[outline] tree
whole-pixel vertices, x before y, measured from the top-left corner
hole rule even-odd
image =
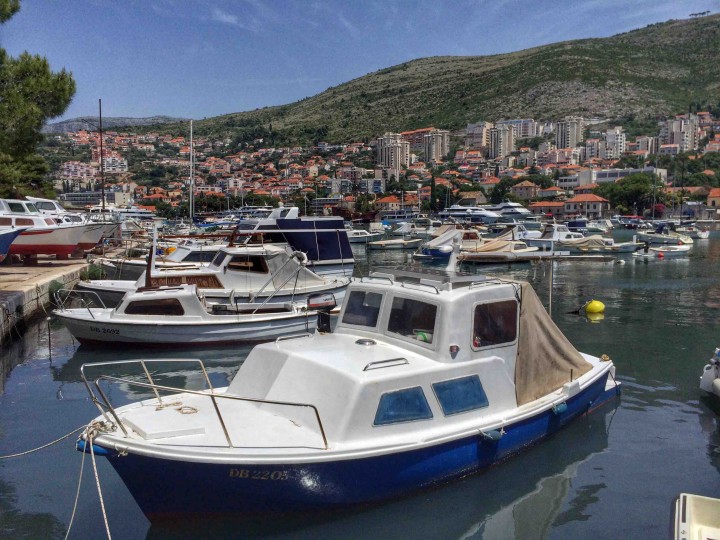
[[[0,196],[16,196],[25,191],[41,191],[41,183],[49,168],[35,153],[38,145],[44,139],[40,129],[48,119],[58,116],[65,111],[75,92],[75,83],[70,73],[63,70],[54,74],[45,58],[25,52],[16,58],[10,57],[4,49],[0,49]],[[19,10],[19,0],[0,0],[0,24],[4,23]]]

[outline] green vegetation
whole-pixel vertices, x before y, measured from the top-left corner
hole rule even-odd
[[[720,14],[687,20],[670,21],[608,38],[570,41],[494,56],[423,58],[378,71],[329,89],[315,96],[287,105],[225,115],[195,123],[198,135],[228,136],[239,144],[262,138],[267,145],[310,144],[320,141],[343,142],[373,138],[386,131],[398,131],[430,126],[457,129],[482,119],[533,117],[537,120],[555,120],[566,115],[607,118],[613,124],[626,125],[631,135],[647,130],[655,132],[657,117],[698,109],[714,111],[719,109],[720,64],[715,56],[720,44]],[[182,124],[164,124],[163,129],[183,133],[188,129]]]
[[[47,163],[34,152],[43,138],[41,129],[46,120],[62,114],[69,104],[75,92],[75,84],[70,73],[63,70],[54,74],[45,58],[24,52],[17,58],[10,57],[4,49],[0,49],[0,197],[19,196],[26,193],[38,193],[47,194],[53,190],[41,183],[49,170]],[[19,0],[0,0],[0,25],[9,20],[20,8]]]

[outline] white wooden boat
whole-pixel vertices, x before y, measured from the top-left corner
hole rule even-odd
[[[176,287],[161,287],[127,293],[117,308],[88,307],[72,308],[62,306],[52,312],[81,344],[121,344],[125,346],[164,347],[175,347],[220,345],[240,342],[265,341],[282,336],[314,331],[317,325],[317,313],[304,302],[289,303],[239,304],[210,304],[198,293],[196,285],[183,285]],[[334,298],[330,295],[332,306],[327,307],[334,307]]]
[[[529,246],[537,247],[543,250],[555,250],[555,243],[575,239],[579,240],[584,238],[583,234],[579,232],[575,232],[570,230],[567,225],[558,223],[549,223],[545,225],[539,238],[526,238],[525,240]]]
[[[692,246],[683,244],[685,245],[651,245],[641,249],[633,253],[633,256],[643,258],[656,258],[660,259],[669,258],[679,258],[687,256]]]
[[[348,241],[352,244],[365,244],[369,242],[378,240],[384,236],[384,232],[370,232],[364,229],[347,229]]]
[[[568,251],[572,253],[608,253],[612,254],[619,253],[631,253],[643,248],[644,244],[636,241],[622,242],[616,242],[611,238],[598,235],[592,235],[586,237],[563,240],[555,242],[555,249]]]
[[[392,250],[415,249],[419,247],[424,241],[420,238],[409,239],[401,238],[395,238],[397,239],[381,240],[367,243],[367,248],[371,250]]]
[[[675,501],[673,508],[673,540],[712,540],[720,538],[720,499],[695,495],[687,493],[681,493]]]
[[[263,246],[248,246],[222,247],[208,267],[185,269],[152,269],[150,286],[178,286],[184,284],[196,284],[208,301],[230,303],[231,296],[235,302],[261,302],[272,296],[278,302],[301,300],[314,293],[332,293],[340,305],[350,278],[319,276],[306,267],[307,258],[300,252],[293,252],[287,247],[267,245]],[[126,293],[147,285],[144,273],[138,280],[101,280],[81,281],[76,286],[77,290],[92,291],[99,295],[105,305],[115,307]]]
[[[661,244],[678,245],[693,244],[693,239],[689,236],[680,233],[673,230],[666,224],[661,224],[653,231],[637,231],[637,240],[641,242],[647,242],[651,244]]]
[[[107,457],[149,519],[162,516],[323,509],[392,499],[469,474],[507,458],[613,398],[618,390],[613,362],[578,352],[554,325],[530,284],[412,266],[384,269],[352,284],[334,333],[322,333],[256,346],[227,388],[192,390],[157,387],[150,376],[158,366],[157,361],[137,361],[149,379],[117,377],[117,363],[112,367],[114,376],[103,375],[103,364],[84,365],[80,372],[101,414],[78,442],[78,449]],[[133,392],[128,396],[98,390],[107,384]],[[129,398],[130,404],[115,407],[112,400]],[[137,391],[144,391],[145,398],[137,402]],[[161,396],[151,397],[153,387]]]
[[[702,227],[695,225],[683,225],[675,227],[675,232],[686,235],[694,239],[708,239],[710,235],[710,230],[706,227]]]

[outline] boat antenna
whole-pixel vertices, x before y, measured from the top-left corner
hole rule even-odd
[[[157,230],[156,225],[153,225],[153,236],[147,260],[147,265],[145,275],[145,283],[141,290],[153,289],[152,278],[152,271],[154,268],[154,256],[156,248],[157,234]]]

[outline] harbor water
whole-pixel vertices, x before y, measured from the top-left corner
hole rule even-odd
[[[623,388],[621,397],[507,461],[472,476],[398,500],[331,513],[309,513],[278,516],[239,516],[149,524],[108,462],[98,457],[96,466],[109,528],[114,539],[160,538],[407,538],[422,539],[667,538],[673,501],[681,491],[720,498],[720,408],[700,394],[698,384],[702,369],[720,341],[720,238],[716,231],[709,240],[697,240],[688,258],[647,261],[625,255],[619,262],[579,261],[474,267],[479,273],[530,281],[547,306],[552,289],[552,316],[578,350],[597,356],[608,354],[614,362]],[[3,344],[0,383],[0,456],[24,452],[67,434],[98,415],[79,376],[82,363],[146,357],[203,359],[214,385],[223,386],[233,377],[251,347],[187,351],[143,351],[81,348],[55,320],[40,320],[19,339]],[[72,517],[82,460],[73,435],[55,445],[21,457],[0,460],[0,538],[64,538]],[[90,456],[83,463],[83,478],[70,538],[104,538],[106,533]],[[410,253],[370,251],[356,244],[357,274],[366,274],[369,268],[407,262]],[[594,321],[576,312],[589,299],[599,299],[607,306],[603,319]],[[178,370],[162,382],[181,386],[193,384],[192,375]]]

